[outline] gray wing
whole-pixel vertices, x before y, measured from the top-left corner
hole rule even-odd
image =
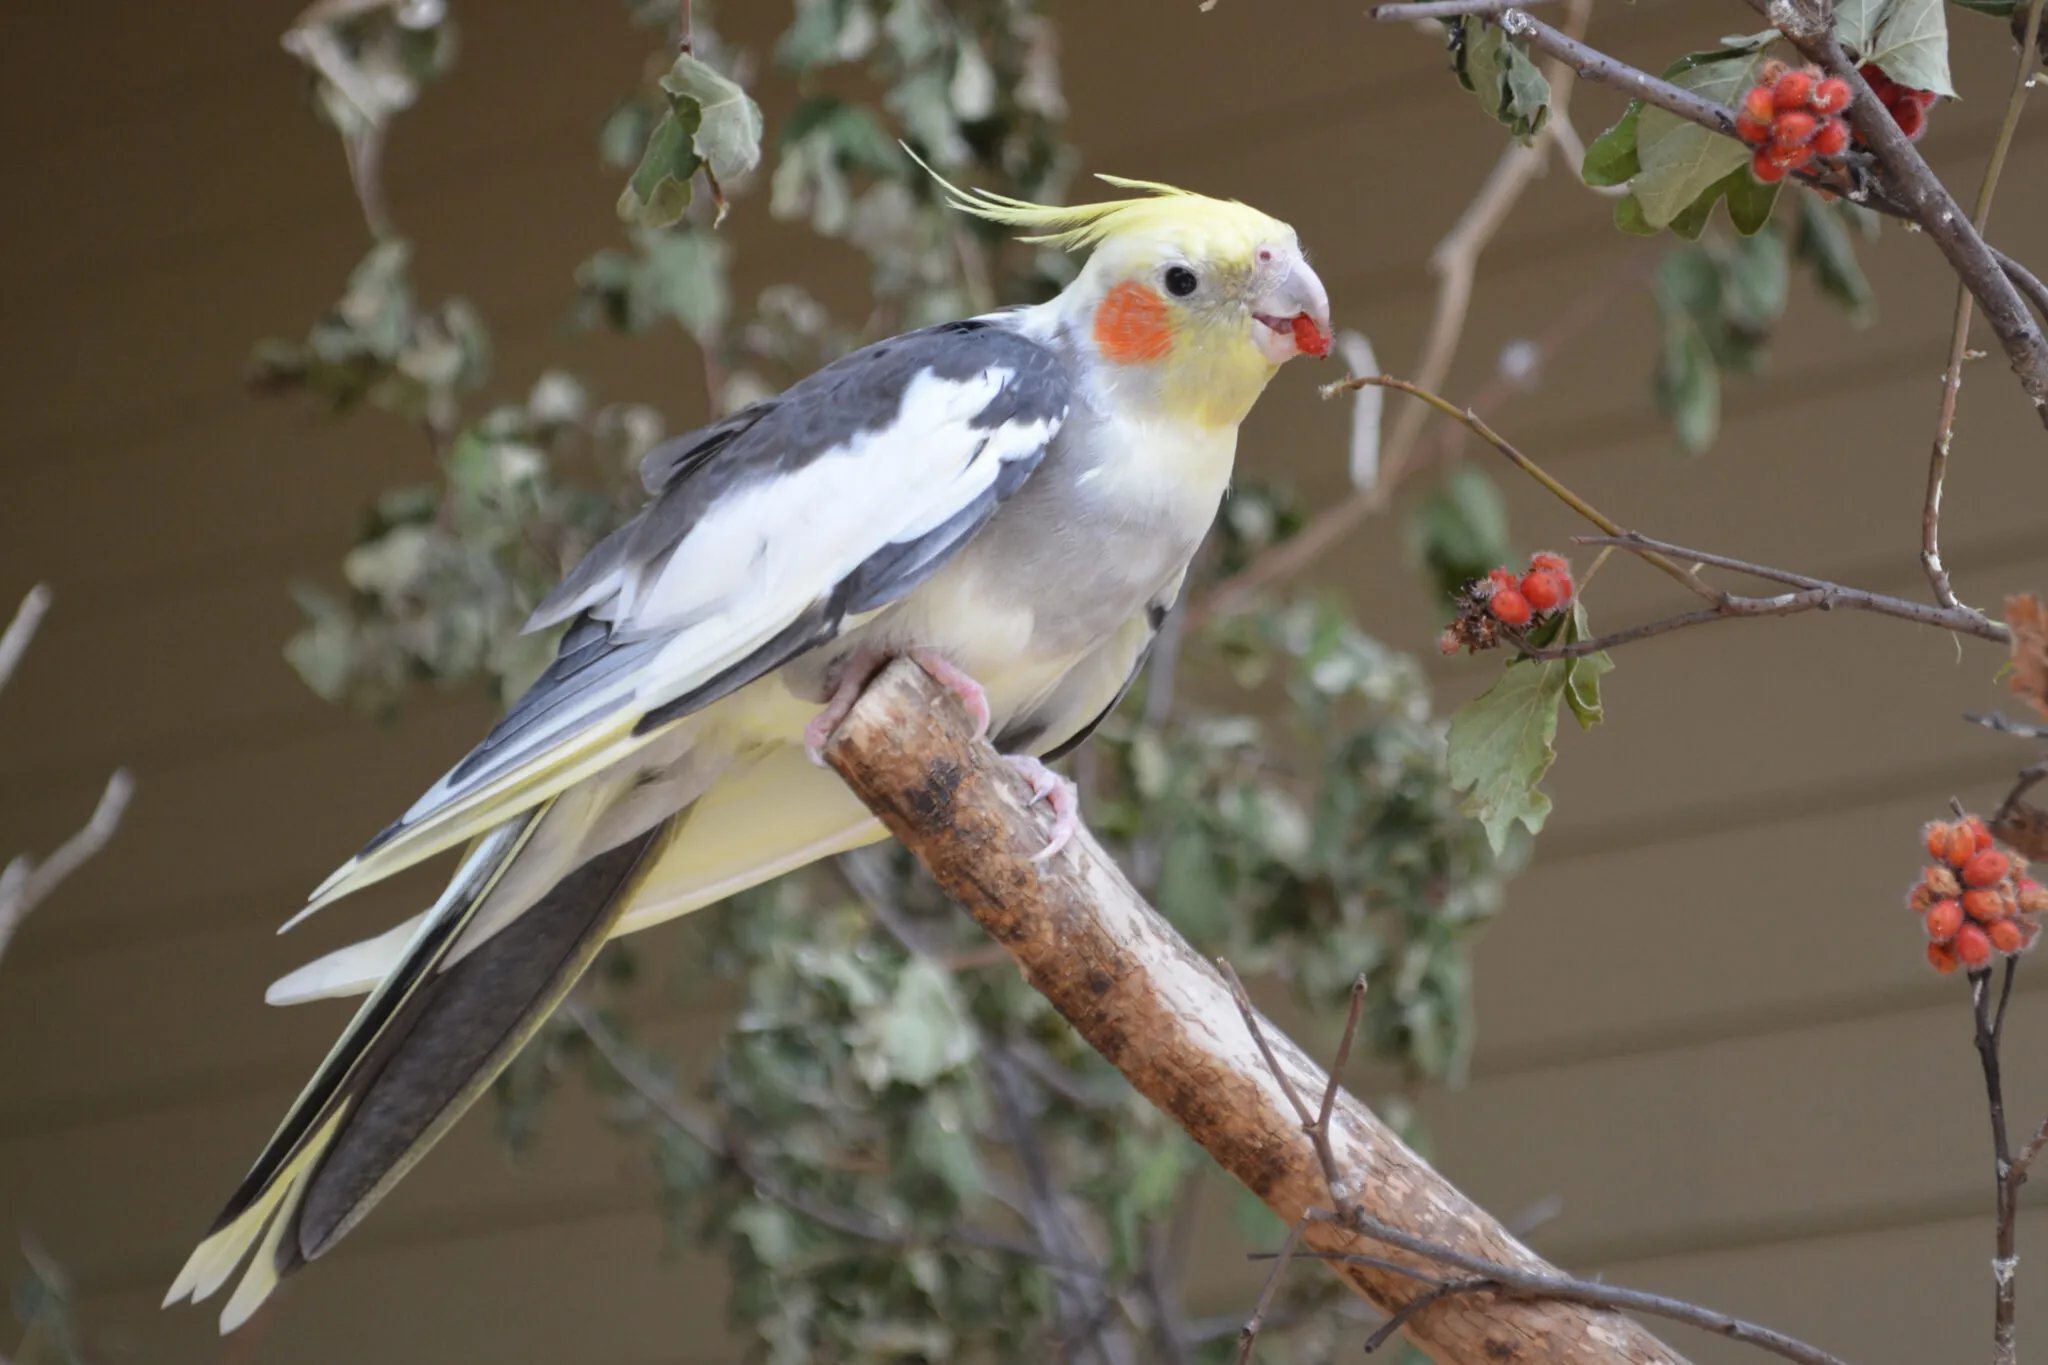
[[[649,732],[743,686],[839,633],[846,621],[901,598],[940,569],[1037,467],[1070,408],[1071,380],[1060,354],[998,320],[976,319],[916,331],[859,350],[825,367],[774,399],[654,449],[642,475],[659,493],[636,518],[597,546],[534,613],[529,630],[571,621],[555,661],[478,747],[314,895],[314,907],[464,839],[632,752]]]

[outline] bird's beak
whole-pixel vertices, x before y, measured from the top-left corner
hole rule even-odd
[[[1255,343],[1270,362],[1278,365],[1300,353],[1322,358],[1330,352],[1332,341],[1328,296],[1323,284],[1307,263],[1295,254],[1281,280],[1258,296],[1253,306]]]

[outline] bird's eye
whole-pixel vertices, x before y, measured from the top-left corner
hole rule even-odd
[[[1199,284],[1196,274],[1186,266],[1176,265],[1171,267],[1165,272],[1164,279],[1165,286],[1169,293],[1177,297],[1186,297],[1195,292]]]

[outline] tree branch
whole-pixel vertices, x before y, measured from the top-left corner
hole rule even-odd
[[[974,741],[959,706],[914,664],[899,659],[880,674],[826,748],[826,759],[955,899],[1015,958],[1026,977],[1133,1085],[1291,1226],[1329,1198],[1314,1140],[1241,1026],[1226,982],[1140,896],[1085,831],[1043,866],[1032,861],[1047,835],[1017,778],[986,742]],[[1325,1142],[1355,1177],[1371,1214],[1478,1256],[1539,1274],[1555,1273],[1413,1154],[1364,1105],[1338,1090]],[[1481,1311],[1453,1303],[1414,1326],[1413,1333],[1440,1361],[1481,1365],[1511,1351],[1522,1364],[1675,1361],[1677,1356],[1628,1319],[1582,1305],[1524,1302]],[[1338,1265],[1349,1287],[1390,1312],[1413,1294],[1408,1278],[1376,1265]],[[1373,1238],[1320,1220],[1302,1238],[1315,1252],[1373,1254]],[[1311,1088],[1328,1084],[1324,1072],[1289,1041],[1272,1034],[1280,1074]]]
[[[2044,424],[2048,426],[2048,339],[2028,314],[2022,294],[2048,315],[2048,287],[2012,258],[1990,246],[1967,220],[1842,52],[1825,20],[1820,23],[1819,36],[1803,42],[1787,28],[1793,0],[1750,0],[1807,56],[1847,80],[1858,93],[1849,117],[1890,177],[1883,185],[1865,185],[1854,173],[1845,187],[1839,168],[1822,162],[1794,173],[1804,182],[1841,193],[1873,209],[1918,223],[1947,255],[1960,280],[1983,307]],[[1720,134],[1735,139],[1735,111],[1602,53],[1516,7],[1500,11],[1501,27],[1534,48],[1567,64],[1583,79],[1602,84]],[[1409,6],[1384,4],[1371,12],[1379,20],[1399,19]],[[1843,167],[1861,164],[1858,158],[1844,160]]]
[[[1835,36],[1830,5],[1802,0],[1750,0],[1804,57],[1848,83],[1854,94],[1847,118],[1879,162],[1888,196],[1903,205],[1948,260],[1962,284],[1977,301],[2044,426],[2048,426],[2048,340],[1982,236],[1878,98]]]
[[[1722,594],[1712,606],[1600,637],[1563,646],[1537,647],[1518,637],[1514,642],[1526,653],[1541,660],[1578,657],[1694,625],[1734,618],[1784,616],[1810,611],[1859,610],[1965,634],[1996,643],[2010,642],[2006,627],[1965,606],[1938,607],[1851,587],[1627,533],[1621,536],[1573,537],[1575,544],[1618,547],[1647,559],[1653,556],[1721,568],[1793,586],[1798,590],[1763,598]]]

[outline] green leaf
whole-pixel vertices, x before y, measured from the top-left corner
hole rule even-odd
[[[922,956],[906,964],[888,1003],[857,1025],[854,1031],[860,1071],[870,1087],[879,1090],[893,1081],[924,1088],[943,1075],[973,1059],[978,1048],[975,1031],[946,969]]]
[[[1769,222],[1784,182],[1766,184],[1756,179],[1746,167],[1731,174],[1724,183],[1730,219],[1737,232],[1746,237],[1756,234]]]
[[[694,175],[704,168],[723,181],[745,174],[759,164],[763,126],[760,110],[738,85],[690,54],[680,54],[660,82],[670,107],[655,126],[639,162],[616,206],[621,219],[649,228],[667,228],[680,221],[692,201]]]
[[[1955,97],[1948,60],[1948,39],[1944,0],[1841,0],[1835,10],[1837,38],[1863,61],[1874,63],[1896,82],[1913,89],[1931,91],[1945,97]]]
[[[1641,171],[1637,150],[1639,119],[1644,106],[1641,101],[1632,101],[1620,120],[1586,148],[1581,170],[1582,178],[1587,185],[1602,187],[1624,184]]]
[[[1720,412],[1720,368],[1709,341],[1696,320],[1685,313],[1667,316],[1663,354],[1654,389],[1660,407],[1672,418],[1681,447],[1695,456],[1710,448],[1717,434]]]
[[[738,84],[688,53],[678,55],[669,72],[659,82],[679,117],[690,107],[699,111],[693,137],[695,153],[720,180],[731,180],[752,171],[760,162],[763,125],[761,110]]]
[[[1827,204],[1811,193],[1800,196],[1799,228],[1794,250],[1796,258],[1811,265],[1822,293],[1846,307],[1855,326],[1866,326],[1875,318],[1876,296],[1860,265],[1850,233],[1845,203]]]
[[[1560,702],[1568,701],[1581,725],[1588,727],[1602,718],[1598,678],[1613,667],[1611,659],[1602,652],[1573,660],[1545,661],[1523,658],[1509,664],[1491,690],[1458,710],[1449,727],[1449,768],[1453,788],[1466,794],[1461,809],[1483,825],[1495,854],[1505,853],[1515,824],[1539,834],[1551,808],[1551,801],[1537,786],[1556,758],[1554,747]],[[1582,606],[1576,605],[1557,632],[1566,643],[1590,637]]]
[[[1714,207],[1724,192],[1725,180],[1710,187],[1696,200],[1670,221],[1668,228],[1675,235],[1688,242],[1697,241],[1702,234]],[[1745,169],[1733,174],[1747,174]]]
[[[1617,200],[1614,214],[1614,224],[1621,232],[1641,236],[1656,236],[1661,230],[1647,220],[1642,206],[1632,193]]]
[[[1631,182],[1631,193],[1640,205],[1643,222],[1654,228],[1669,225],[1713,187],[1749,161],[1752,153],[1742,142],[1711,131],[1657,108],[1645,108],[1640,115],[1636,151],[1643,170]],[[1760,52],[1733,48],[1714,53],[1692,55],[1674,66],[1669,77],[1678,86],[1723,104],[1733,104],[1755,81],[1764,59]]]
[[[1721,270],[1723,311],[1730,325],[1739,331],[1760,337],[1768,335],[1782,321],[1789,297],[1789,257],[1782,234],[1772,230],[1718,245],[1715,254]]]
[[[1477,17],[1465,17],[1454,26],[1463,36],[1457,46],[1456,70],[1462,84],[1475,94],[1484,109],[1526,145],[1543,126],[1549,114],[1550,86],[1523,46],[1510,38],[1500,24]]]
[[[1448,602],[1465,585],[1511,557],[1507,503],[1494,480],[1477,463],[1460,463],[1443,479],[1433,497],[1414,508],[1409,527],[1409,545],[1412,556],[1428,569],[1439,593]]]
[[[692,109],[687,118],[673,109],[663,115],[648,140],[639,163],[617,201],[617,213],[622,220],[651,228],[668,228],[682,219],[692,201],[694,176],[703,163],[694,148],[696,110]]]

